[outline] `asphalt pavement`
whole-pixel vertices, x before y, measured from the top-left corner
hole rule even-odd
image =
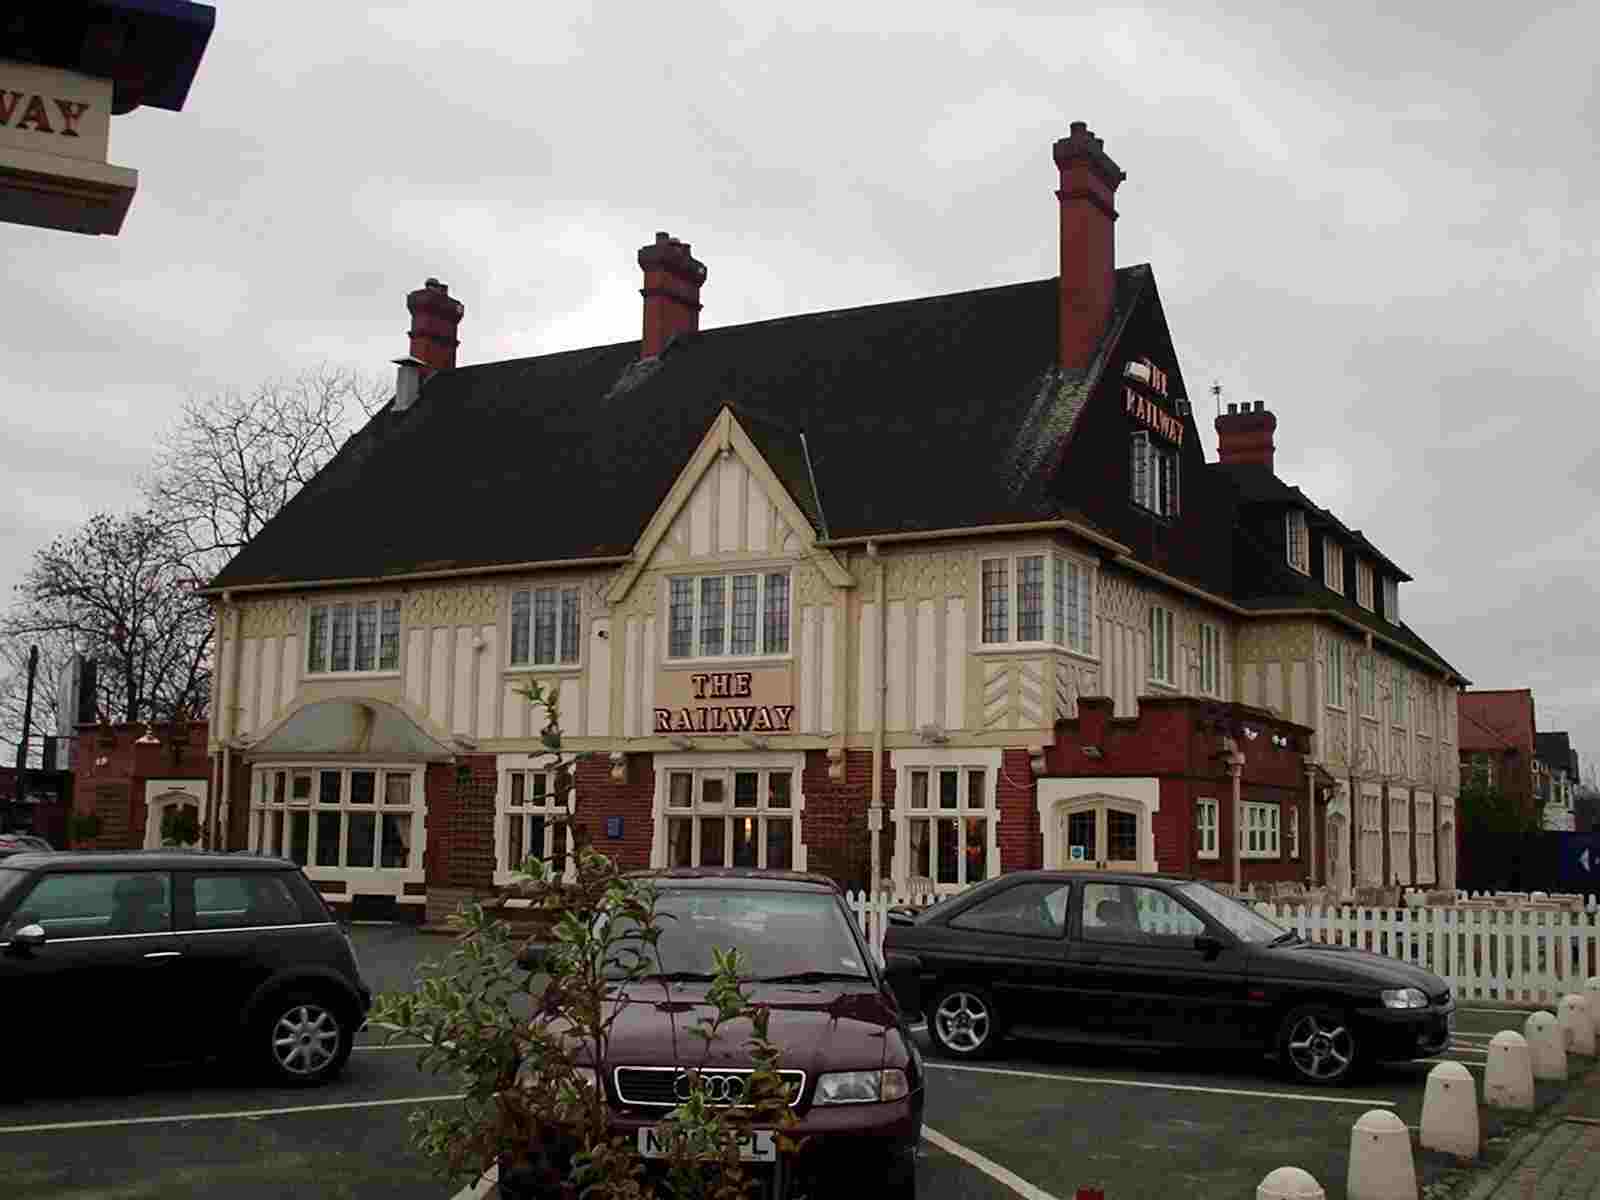
[[[1368,1108],[1389,1108],[1417,1127],[1429,1063],[1383,1066],[1357,1086],[1333,1089],[1300,1088],[1269,1063],[1239,1056],[1149,1054],[1016,1043],[983,1064],[945,1064],[930,1054],[925,1153],[919,1179],[922,1200],[1070,1200],[1081,1186],[1101,1187],[1107,1199],[1250,1196],[1266,1172],[1291,1164],[1311,1171],[1333,1200],[1344,1198],[1350,1128]],[[448,1200],[455,1192],[410,1145],[408,1114],[430,1102],[449,1103],[453,1082],[418,1070],[415,1046],[385,1044],[384,1034],[363,1032],[344,1077],[328,1087],[308,1090],[264,1087],[218,1066],[51,1080],[24,1104],[0,1104],[0,1193],[24,1197],[108,1200],[224,1194],[250,1200],[293,1196],[388,1200]],[[364,972],[377,990],[404,987],[422,960],[446,956],[451,942],[401,926],[362,926],[355,933]],[[1481,1082],[1488,1038],[1500,1028],[1521,1028],[1524,1013],[1467,1011],[1447,1057],[1467,1064]],[[1493,1163],[1528,1122],[1482,1110],[1487,1163]],[[1419,1152],[1418,1171],[1423,1186],[1469,1183],[1479,1173]],[[1540,1084],[1541,1107],[1558,1099],[1564,1087]],[[1590,1064],[1573,1059],[1574,1076]]]

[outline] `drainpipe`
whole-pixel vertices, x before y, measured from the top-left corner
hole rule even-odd
[[[1232,780],[1233,862],[1233,884],[1236,894],[1242,896],[1242,823],[1241,782],[1242,770],[1245,760],[1244,756],[1230,737],[1226,762]]]
[[[871,870],[871,896],[877,898],[882,882],[881,857],[881,834],[883,822],[882,797],[882,770],[885,741],[884,728],[887,704],[887,646],[886,579],[885,566],[875,541],[869,539],[866,548],[868,557],[877,565],[876,602],[879,621],[878,652],[878,689],[872,763],[871,806],[869,812],[869,827]]]
[[[231,617],[232,633],[228,648],[230,664],[227,694],[224,698],[224,735],[222,745],[221,795],[215,798],[212,811],[213,832],[212,849],[224,849],[225,814],[231,803],[231,747],[236,729],[240,683],[239,678],[242,667],[242,614],[238,605],[233,604],[231,592],[224,591],[222,599]]]

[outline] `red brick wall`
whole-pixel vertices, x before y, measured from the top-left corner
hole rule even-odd
[[[72,743],[73,794],[71,808],[76,813],[99,815],[102,830],[93,841],[73,843],[80,848],[113,850],[142,848],[146,823],[145,786],[150,778],[211,780],[212,764],[207,751],[208,726],[199,721],[180,731],[158,723],[148,729],[159,741],[155,746],[137,744],[148,728],[142,723],[83,727]]]
[[[1031,769],[1029,753],[1024,749],[1003,750],[1001,767],[996,783],[996,801],[1000,813],[998,835],[1001,872],[1042,867],[1043,840],[1038,817],[1036,785]]]
[[[868,749],[846,752],[843,779],[836,781],[829,775],[829,762],[826,751],[807,752],[802,776],[805,810],[802,816],[802,836],[807,848],[807,870],[832,877],[848,890],[865,890],[870,886],[871,844],[867,815],[871,804],[872,754]],[[885,880],[891,875],[894,843],[891,818],[895,779],[888,751],[884,755],[881,795],[885,813],[880,868]]]
[[[427,807],[427,840],[424,859],[426,882],[469,888],[490,889],[493,884],[494,824],[497,781],[494,755],[463,755],[453,764],[430,764],[426,770],[424,784]]]
[[[607,755],[597,754],[578,762],[576,769],[577,801],[575,823],[586,832],[596,850],[608,856],[622,869],[643,869],[649,866],[651,848],[654,787],[653,755],[631,754],[627,756],[625,779],[621,782],[613,781]],[[614,840],[607,837],[608,817],[622,817],[622,838]]]

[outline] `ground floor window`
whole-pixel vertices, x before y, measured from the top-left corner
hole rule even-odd
[[[1289,859],[1298,859],[1300,855],[1300,831],[1299,810],[1297,805],[1290,805],[1287,810],[1287,833],[1288,855]]]
[[[1390,813],[1389,833],[1390,845],[1390,858],[1389,883],[1410,884],[1410,822],[1409,818],[1410,800],[1409,793],[1402,791],[1390,795],[1389,805]]]
[[[710,758],[701,755],[657,756],[654,866],[727,866],[774,870],[804,870],[804,854],[800,823],[802,804],[800,781],[803,756],[798,754],[754,754]]]
[[[1360,857],[1360,875],[1363,882],[1373,886],[1383,886],[1383,876],[1382,797],[1376,790],[1361,794],[1359,809],[1360,831],[1359,853]]]
[[[1420,885],[1435,883],[1435,864],[1434,803],[1431,795],[1419,791],[1415,798],[1415,824],[1416,883]]]
[[[1242,827],[1240,833],[1240,851],[1243,858],[1278,858],[1280,854],[1280,812],[1278,804],[1244,803],[1242,807]]]
[[[512,883],[512,876],[530,856],[540,857],[554,876],[569,877],[575,872],[574,843],[569,822],[578,800],[569,775],[537,766],[540,756],[504,755],[499,758],[495,836],[495,882],[502,885]]]
[[[955,891],[992,877],[999,871],[997,785],[1001,751],[897,751],[892,758],[896,767],[895,820],[895,878],[908,884],[926,879],[936,890]]]
[[[1205,859],[1215,859],[1219,857],[1218,848],[1218,802],[1213,798],[1203,798],[1196,802],[1196,849],[1197,857]]]
[[[260,854],[281,856],[310,868],[420,869],[423,798],[421,768],[412,766],[294,766],[255,768],[252,790],[249,849]]]

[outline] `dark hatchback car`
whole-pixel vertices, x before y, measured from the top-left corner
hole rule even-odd
[[[714,967],[712,949],[738,948],[744,955],[746,994],[771,1009],[769,1035],[780,1047],[779,1071],[792,1088],[793,1137],[806,1139],[787,1181],[759,1165],[753,1169],[765,1196],[779,1198],[793,1187],[815,1197],[834,1187],[853,1195],[866,1180],[882,1200],[913,1200],[924,1104],[922,1064],[903,1013],[832,880],[815,874],[700,867],[641,873],[655,884],[660,928],[657,969],[643,979],[617,986],[611,996],[617,1015],[598,1078],[606,1093],[612,1130],[636,1143],[649,1175],[658,1173],[661,1150],[651,1132],[688,1093],[688,1068],[699,1070],[708,1095],[736,1105],[753,1064],[748,1048],[749,1023],[733,1021],[709,1047],[686,1031],[713,1011],[705,999]],[[524,1173],[503,1161],[499,1176],[503,1196],[534,1196]],[[740,1153],[751,1162],[777,1161],[771,1132],[760,1131]],[[548,947],[533,943],[521,958],[525,967],[538,968]]]
[[[0,998],[10,1030],[27,1029],[28,1038],[7,1043],[7,1088],[17,1090],[76,1058],[95,1065],[112,1058],[147,1064],[234,1056],[281,1084],[310,1085],[326,1082],[341,1071],[372,1001],[348,937],[297,865],[280,859],[191,851],[19,854],[0,860]]]
[[[1355,949],[1306,941],[1201,881],[1148,875],[1033,871],[1005,874],[911,916],[899,914],[888,928],[884,948],[906,1007],[924,1011],[932,1044],[951,1058],[976,1058],[992,1052],[1005,1035],[1078,1042],[1264,1051],[1278,1058],[1300,1081],[1313,1084],[1342,1083],[1366,1063],[1432,1056],[1445,1048],[1454,1025],[1454,999],[1445,980],[1405,962]]]

